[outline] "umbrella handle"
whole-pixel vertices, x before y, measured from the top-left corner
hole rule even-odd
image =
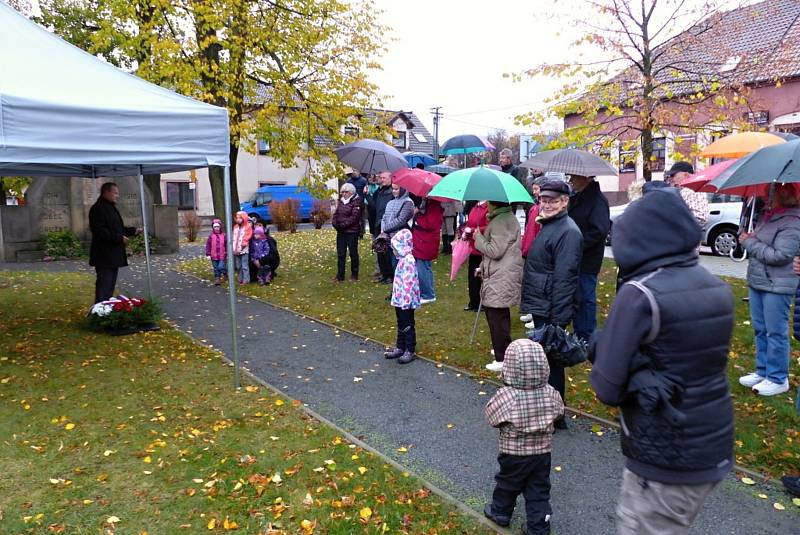
[[[482,295],[481,297],[478,309],[474,323],[470,339],[470,345],[473,343],[476,332],[477,326],[481,311],[482,307]]]
[[[741,258],[739,258],[735,257],[735,248],[730,251],[729,256],[733,261],[738,263],[743,262],[748,258],[747,250],[743,250],[743,254]]]

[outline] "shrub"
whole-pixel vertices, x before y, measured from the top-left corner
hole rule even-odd
[[[299,214],[299,201],[296,199],[287,199],[279,202],[273,201],[270,205],[270,212],[273,222],[279,231],[288,231],[292,233],[296,232],[298,223],[300,219]]]
[[[324,224],[331,219],[331,210],[330,201],[315,199],[313,202],[311,212],[311,219],[316,229],[321,229]]]
[[[197,240],[198,235],[201,225],[201,220],[195,211],[187,211],[182,214],[181,223],[185,236],[188,242],[193,243]]]
[[[59,230],[51,232],[45,234],[44,241],[45,256],[55,258],[76,258],[86,255],[81,243],[76,234],[69,230]]]
[[[144,234],[138,234],[129,238],[127,246],[128,254],[140,256],[145,254],[144,239]],[[160,244],[158,240],[153,236],[149,236],[150,253],[153,254],[154,249],[158,248]]]

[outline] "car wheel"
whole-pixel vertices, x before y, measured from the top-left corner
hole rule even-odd
[[[731,252],[738,246],[738,237],[735,229],[730,227],[725,227],[714,231],[708,243],[714,255],[723,256],[729,256]]]

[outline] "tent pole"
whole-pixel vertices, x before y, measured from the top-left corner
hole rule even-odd
[[[149,240],[147,221],[146,207],[144,183],[142,166],[140,164],[138,178],[139,184],[143,230],[144,243],[146,262],[148,293],[148,299],[153,300],[153,294]]]
[[[240,368],[238,348],[237,320],[236,311],[236,290],[235,275],[232,243],[233,237],[232,229],[233,223],[233,218],[231,204],[230,169],[229,166],[224,166],[224,191],[226,240],[227,260],[228,284],[230,306],[231,329],[232,341],[232,351],[234,366],[234,385],[236,389],[240,389]]]

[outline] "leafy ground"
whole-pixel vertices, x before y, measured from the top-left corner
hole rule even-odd
[[[406,473],[401,473],[308,416],[284,398],[260,387],[249,386],[236,393],[232,387],[232,372],[216,354],[166,326],[161,332],[114,338],[84,330],[84,304],[93,287],[93,280],[81,274],[0,273],[0,434],[4,443],[0,457],[0,533],[100,533],[151,534],[231,532],[269,534],[292,533],[482,533],[473,520],[457,513]]]
[[[374,269],[374,256],[370,253],[367,239],[361,242],[362,273],[360,282],[331,283],[335,272],[335,234],[331,229],[278,235],[282,261],[280,274],[269,287],[250,286],[240,287],[242,292],[326,321],[340,327],[387,344],[394,342],[395,315],[386,300],[390,287],[370,282],[370,275]],[[729,370],[736,411],[736,455],[738,464],[775,476],[800,471],[800,431],[794,405],[795,390],[799,382],[796,373],[789,378],[793,388],[789,394],[768,398],[761,397],[738,385],[737,378],[753,369],[753,335],[747,305],[740,299],[746,295],[746,287],[742,280],[728,279],[737,298],[736,327],[731,348]],[[485,320],[480,318],[475,342],[470,346],[469,339],[475,314],[461,311],[466,302],[466,269],[462,268],[456,281],[449,281],[449,257],[443,257],[434,262],[437,302],[417,310],[418,352],[427,357],[467,369],[479,376],[490,377],[483,367],[490,359],[490,341]],[[567,401],[571,406],[599,416],[614,417],[614,412],[598,402],[588,384],[589,364],[569,370]],[[615,268],[612,261],[605,261],[598,288],[598,317],[601,325],[615,294]],[[183,263],[181,269],[210,280],[210,265],[204,258]],[[520,322],[512,320],[512,337],[524,337],[524,330]],[[796,371],[800,354],[794,346],[791,371]]]

